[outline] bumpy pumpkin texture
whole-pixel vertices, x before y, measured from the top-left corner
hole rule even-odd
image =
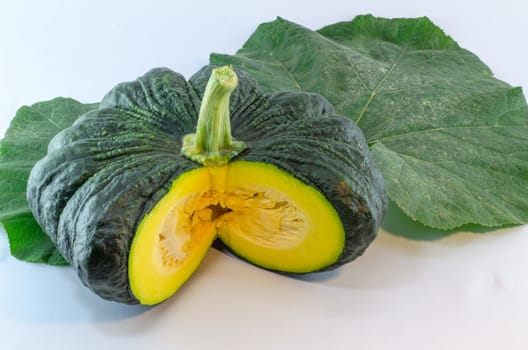
[[[374,165],[362,132],[352,121],[336,115],[331,105],[320,95],[300,92],[260,93],[254,80],[242,71],[236,70],[239,86],[230,94],[229,107],[232,137],[245,145],[244,149],[225,164],[201,165],[181,153],[183,137],[196,132],[202,98],[214,67],[206,66],[188,80],[169,69],[154,69],[135,81],[119,84],[105,96],[98,109],[87,113],[51,141],[47,155],[33,167],[28,183],[28,200],[36,219],[88,288],[103,298],[125,303],[156,304],[168,298],[187,280],[203,258],[213,241],[218,238],[237,255],[267,269],[296,273],[303,273],[333,269],[360,256],[375,237],[386,206],[385,188],[380,174]]]

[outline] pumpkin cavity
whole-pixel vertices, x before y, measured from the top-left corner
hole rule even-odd
[[[229,243],[231,235],[238,235],[254,244],[277,249],[291,249],[302,242],[307,232],[302,212],[292,203],[282,195],[272,189],[241,188],[231,192],[210,191],[192,194],[175,203],[171,210],[160,223],[158,237],[158,258],[163,268],[172,269],[184,262],[188,255],[192,253],[197,244],[203,241],[202,236],[209,233],[211,229],[225,241]]]

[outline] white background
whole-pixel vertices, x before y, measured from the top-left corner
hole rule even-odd
[[[24,263],[10,257],[5,232],[0,227],[0,349],[173,349],[528,349],[528,226],[476,232],[451,232],[445,235],[411,224],[392,211],[378,237],[363,257],[335,272],[293,279],[261,270],[213,250],[189,282],[169,301],[153,308],[122,305],[101,300],[83,287],[71,269]],[[464,47],[479,55],[501,79],[528,91],[527,4],[525,0],[509,1],[336,1],[328,0],[317,2],[284,0],[248,1],[90,1],[83,2],[49,0],[45,1],[5,1],[0,4],[0,136],[19,106],[58,96],[69,96],[84,102],[96,102],[118,82],[132,79],[157,66],[167,66],[188,76],[207,63],[209,52],[234,53],[259,24],[280,16],[313,29],[365,13],[388,17],[407,17],[428,16]]]

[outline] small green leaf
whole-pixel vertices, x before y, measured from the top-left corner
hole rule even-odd
[[[10,246],[11,254],[18,259],[30,262],[46,263],[52,265],[68,265],[67,261],[62,257],[50,239],[42,230],[30,212],[25,214],[19,215],[3,221],[3,225],[8,234]]]
[[[231,64],[249,72],[266,91],[299,90],[317,92],[325,96],[340,114],[350,117],[362,128],[387,185],[389,197],[412,219],[435,228],[448,229],[471,223],[493,226],[528,223],[528,109],[522,91],[494,78],[489,68],[470,52],[462,48],[427,18],[405,19],[384,19],[368,15],[356,17],[353,21],[334,24],[315,32],[282,19],[261,25],[235,56],[211,54],[211,63],[215,65]]]
[[[33,217],[26,199],[26,187],[29,174],[34,164],[46,154],[49,141],[60,131],[70,126],[81,115],[93,109],[97,108],[98,104],[83,104],[72,99],[64,98],[56,98],[49,101],[40,102],[30,106],[21,107],[17,112],[0,144],[0,221],[3,225],[8,235],[12,255],[22,260],[33,262],[42,262],[57,265],[62,265],[67,263],[58,252],[49,238],[42,230]]]

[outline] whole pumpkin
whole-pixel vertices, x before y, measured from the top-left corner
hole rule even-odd
[[[304,273],[333,269],[360,256],[376,236],[387,202],[383,180],[373,161],[361,130],[347,118],[336,116],[331,105],[321,95],[300,92],[260,93],[254,80],[243,71],[206,66],[188,80],[169,69],[154,69],[135,81],[119,84],[105,96],[98,109],[87,113],[51,141],[47,154],[32,170],[28,184],[27,196],[36,219],[88,288],[103,298],[125,303],[156,304],[168,298],[191,276],[216,238],[220,239],[233,253],[263,268],[290,273]]]

